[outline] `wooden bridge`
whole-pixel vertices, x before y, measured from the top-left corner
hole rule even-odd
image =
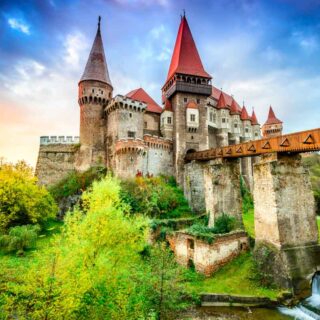
[[[299,153],[316,151],[320,151],[320,128],[294,133],[284,135],[245,142],[238,144],[196,152],[188,153],[185,158],[186,161],[197,160],[209,160],[217,158],[237,158],[254,156],[258,156],[263,154],[276,152],[279,153]]]

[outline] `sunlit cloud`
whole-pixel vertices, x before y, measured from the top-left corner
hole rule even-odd
[[[30,35],[30,26],[20,19],[13,18],[9,18],[8,20],[8,24],[9,24],[11,28],[19,31],[25,34]]]
[[[75,68],[79,67],[79,63],[84,53],[88,49],[90,41],[85,37],[83,33],[82,33],[78,31],[77,32],[67,35],[64,45],[66,53],[64,59],[67,64],[72,67]]]

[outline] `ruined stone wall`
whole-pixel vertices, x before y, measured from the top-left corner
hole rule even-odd
[[[45,185],[50,185],[54,184],[58,182],[66,176],[71,171],[75,170],[75,158],[77,153],[79,149],[79,145],[65,144],[53,144],[49,145],[40,145],[37,163],[35,173],[39,180],[39,183]]]
[[[186,233],[181,232],[177,232],[173,235],[167,237],[171,248],[174,251],[177,262],[186,267],[190,266],[192,260],[195,267],[196,271],[204,274],[209,277],[214,272],[222,266],[233,259],[242,252],[247,250],[249,247],[248,239],[246,233],[241,231],[236,231],[231,233],[223,235],[217,235],[213,243],[211,244]]]
[[[309,177],[307,170],[302,166],[300,155],[283,156],[274,154],[262,157],[260,162],[254,165],[254,182],[255,224],[255,229],[256,241],[266,241],[279,247],[284,246],[299,246],[318,242],[318,231],[317,227],[314,200]]]

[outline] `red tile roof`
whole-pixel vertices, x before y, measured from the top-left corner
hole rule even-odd
[[[198,109],[198,106],[194,101],[190,101],[190,103],[189,101],[186,107],[187,108],[194,109]]]
[[[239,104],[237,103],[232,96],[213,86],[212,85],[212,90],[211,97],[218,101],[222,92],[224,97],[224,98],[228,107],[231,109],[232,101],[234,100],[234,104],[236,105],[239,115],[241,112],[241,108]]]
[[[240,106],[237,103],[233,98],[232,100],[230,110],[230,114],[232,115],[237,114],[241,114]]]
[[[209,78],[211,77],[204,69],[197,49],[188,24],[186,17],[182,17],[177,36],[173,53],[171,60],[170,66],[167,77],[168,81],[175,73],[179,73],[198,76]]]
[[[248,114],[245,106],[243,106],[240,117],[242,121],[243,120],[247,120],[251,121],[251,119]]]
[[[166,99],[165,104],[165,106],[162,112],[165,111],[169,111],[173,112],[171,101],[168,99]]]
[[[126,96],[132,99],[137,100],[143,102],[147,104],[147,111],[156,113],[160,113],[162,112],[162,108],[151,98],[143,88],[139,88],[134,90],[133,90],[126,94]]]
[[[222,93],[221,91],[220,96],[216,107],[219,109],[229,108],[228,107],[226,103],[226,99],[225,99],[223,91]]]
[[[284,123],[276,117],[272,108],[272,106],[270,106],[269,111],[268,118],[265,124],[263,125],[279,124]]]
[[[259,122],[258,121],[255,113],[253,109],[251,117],[251,124],[254,125],[259,125]]]

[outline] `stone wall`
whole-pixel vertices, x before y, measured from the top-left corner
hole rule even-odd
[[[145,134],[149,134],[153,135],[160,136],[160,114],[146,111],[144,114],[143,118],[144,124],[144,128],[143,133]]]
[[[174,251],[177,262],[186,267],[190,266],[193,263],[197,272],[203,273],[208,276],[233,259],[243,251],[245,251],[250,247],[246,233],[242,231],[235,231],[228,234],[220,235],[216,235],[214,242],[210,244],[193,236],[183,232],[177,232],[173,235],[167,236],[171,249]]]
[[[206,212],[209,212],[209,226],[213,226],[216,219],[224,213],[233,216],[242,224],[242,216],[241,207],[242,203],[240,185],[240,173],[239,160],[235,159],[216,159],[207,162],[204,168],[204,191]]]
[[[69,144],[53,144],[49,145],[40,145],[37,163],[35,173],[39,180],[39,184],[50,185],[55,184],[65,177],[67,174],[75,169],[75,158],[80,146]]]

